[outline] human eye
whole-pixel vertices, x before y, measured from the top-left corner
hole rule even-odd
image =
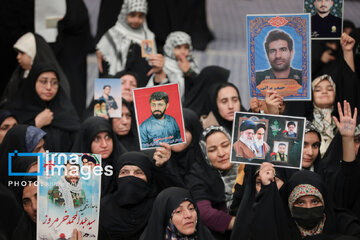
[[[5,126],[1,126],[0,129],[1,130],[5,131],[9,129],[10,126],[8,125],[3,125]]]
[[[230,142],[228,141],[224,142],[220,145],[223,147],[228,147],[230,144]]]
[[[313,199],[312,202],[313,205],[315,205],[319,204],[320,201],[317,199]]]
[[[93,141],[98,142],[100,141],[100,137],[99,136],[95,136]]]
[[[299,205],[303,205],[304,203],[304,201],[302,200],[299,200],[295,201],[295,204]]]
[[[328,86],[330,87],[327,87],[327,91],[333,91],[334,90],[332,86]]]
[[[275,53],[277,51],[274,49],[270,49],[269,52],[271,54]]]
[[[314,143],[312,146],[313,148],[318,149],[320,147],[320,143]]]
[[[125,169],[124,169],[120,170],[119,176],[120,175],[129,175],[129,170]]]
[[[281,50],[282,52],[286,52],[288,50],[286,49],[288,48],[285,47],[281,48]]]
[[[228,102],[228,99],[226,98],[224,98],[219,101],[224,104]]]
[[[133,173],[136,175],[144,175],[144,172],[141,170],[137,170]]]
[[[216,148],[215,147],[211,147],[207,149],[207,152],[212,152],[216,151]]]
[[[26,206],[30,204],[30,200],[28,198],[24,198],[26,199],[23,199],[23,205]]]

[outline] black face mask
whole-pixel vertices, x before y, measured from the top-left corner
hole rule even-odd
[[[292,218],[296,221],[298,225],[307,230],[310,230],[316,227],[320,222],[323,218],[324,214],[324,206],[315,207],[311,208],[296,207],[294,206],[292,210]]]

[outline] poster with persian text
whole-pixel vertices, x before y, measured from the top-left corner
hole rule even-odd
[[[310,38],[310,13],[303,14],[260,15],[247,15],[247,34],[248,56],[248,66],[250,93],[251,97],[256,97],[260,99],[264,99],[267,91],[275,91],[284,97],[284,100],[311,100],[311,54],[310,47],[311,43]]]
[[[101,156],[96,154],[76,153],[46,153],[46,154],[40,167],[43,168],[42,174],[38,177],[37,218],[37,239],[51,240],[66,239],[74,238],[76,233],[78,239],[81,235],[83,239],[97,239],[98,234],[101,176],[104,172],[101,166]]]

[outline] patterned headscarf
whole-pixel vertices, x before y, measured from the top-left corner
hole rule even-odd
[[[148,8],[148,4],[146,0],[125,0],[123,3],[120,14],[119,14],[118,18],[118,22],[122,23],[126,23],[126,17],[129,13],[134,12],[140,12],[146,14],[147,14]]]
[[[313,114],[314,118],[312,122],[312,123],[318,130],[321,136],[321,145],[320,150],[321,156],[323,156],[335,135],[336,125],[332,118],[332,114],[334,107],[332,106],[329,108],[321,108],[317,107],[314,102],[314,109]],[[330,83],[333,87],[335,93],[336,95],[336,86],[330,75],[325,74],[313,80],[312,85],[312,90],[314,90],[317,85],[322,81],[328,80]]]
[[[164,48],[165,55],[173,59],[176,59],[174,53],[174,48],[181,45],[186,44],[188,44],[190,52],[191,52],[193,48],[192,47],[191,37],[186,33],[181,31],[177,31],[169,34],[167,38],[165,43]]]
[[[324,207],[324,200],[322,195],[320,191],[315,187],[309,184],[301,184],[297,186],[293,189],[293,190],[289,196],[288,201],[288,205],[291,213],[292,215],[292,212],[295,201],[301,197],[306,196],[314,196],[319,198],[323,205]],[[323,218],[315,229],[308,230],[303,228],[297,224],[298,229],[299,229],[301,234],[303,237],[316,235],[322,233],[324,226],[326,218],[325,213]]]
[[[140,46],[142,40],[153,40],[155,43],[155,36],[150,30],[147,25],[146,18],[143,23],[138,29],[134,29],[130,27],[126,19],[128,14],[132,12],[141,12],[146,14],[148,9],[148,5],[146,0],[124,0],[118,19],[114,26],[105,33],[97,44],[96,48],[103,54],[105,60],[110,64],[108,73],[111,75],[115,75],[116,73],[121,71],[125,69],[127,59],[127,55],[131,44],[134,43],[138,44]],[[154,49],[154,53],[157,52],[155,44]]]

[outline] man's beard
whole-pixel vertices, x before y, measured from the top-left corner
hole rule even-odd
[[[253,150],[253,143],[254,141],[253,140],[249,140],[245,138],[244,139],[241,135],[240,140],[242,142],[248,147],[252,150]]]
[[[321,10],[321,8],[322,7],[324,6],[320,6],[320,7],[317,11],[318,11],[318,13],[322,14],[329,13],[330,12],[330,8],[326,10]]]
[[[66,181],[71,185],[75,187],[78,185],[79,179],[75,182],[72,182],[71,179],[65,176]]]
[[[256,138],[255,139],[255,143],[257,147],[259,147],[263,145],[264,143],[263,139],[260,139],[260,140]]]
[[[158,111],[154,111],[153,113],[152,111],[152,115],[157,119],[160,119],[164,116],[165,112],[166,111],[162,112]]]
[[[274,63],[273,62],[274,62],[279,59],[276,59],[272,62],[271,63],[271,67],[277,72],[285,71],[286,70],[290,68],[290,62],[287,62],[284,58],[285,63],[283,64],[285,65],[279,66]]]

